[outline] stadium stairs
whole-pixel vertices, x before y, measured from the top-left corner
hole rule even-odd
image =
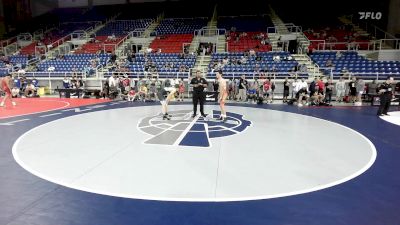
[[[275,28],[275,33],[269,33],[269,38],[271,42],[272,47],[272,51],[283,51],[282,47],[278,47],[278,40],[281,34],[288,34],[289,32],[283,21],[280,18],[270,6],[270,13],[271,11],[270,17],[273,24]]]
[[[292,54],[293,58],[300,64],[305,64],[307,68],[307,71],[309,75],[309,79],[313,79],[315,77],[322,77],[324,76],[322,72],[320,70],[318,65],[312,61],[312,60],[308,55],[304,54]]]

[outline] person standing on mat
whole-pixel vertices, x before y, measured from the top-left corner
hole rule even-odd
[[[204,88],[206,88],[208,85],[207,80],[203,78],[200,71],[197,71],[196,73],[196,77],[192,79],[190,84],[192,85],[193,89],[193,117],[192,115],[193,118],[196,117],[197,113],[197,106],[199,102],[200,104],[200,112],[202,117],[206,117],[206,115],[204,112],[204,101],[205,103]]]
[[[226,112],[225,107],[225,102],[228,96],[227,87],[225,79],[223,79],[221,70],[216,72],[216,77],[218,81],[219,85],[219,93],[218,100],[220,105],[221,113],[219,120],[221,120],[224,122],[228,121],[227,120]]]
[[[177,91],[177,89],[170,87],[172,88],[168,88],[167,86],[167,90],[164,88],[160,89],[157,93],[158,96],[157,96],[160,101],[162,107],[161,111],[162,110],[163,117],[161,118],[164,120],[170,120],[170,116],[171,117],[168,113],[168,106],[169,102],[173,99],[175,94]]]
[[[15,103],[12,99],[11,90],[12,88],[10,84],[13,80],[12,81],[12,76],[11,74],[7,74],[1,81],[0,83],[0,87],[5,93],[5,95],[1,103],[0,102],[0,107],[4,107],[5,105],[5,101],[9,98],[13,106],[16,106],[16,101]]]
[[[388,76],[385,82],[380,85],[378,89],[378,91],[380,99],[380,105],[377,114],[379,116],[387,115],[388,117],[388,110],[390,105],[393,92],[393,90],[392,83],[394,79],[392,76]]]

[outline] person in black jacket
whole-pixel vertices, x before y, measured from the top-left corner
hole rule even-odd
[[[191,80],[191,83],[190,83],[193,88],[193,117],[192,115],[193,118],[196,117],[197,111],[197,106],[199,102],[200,104],[200,112],[202,117],[206,117],[206,115],[204,112],[204,101],[205,103],[204,88],[205,88],[209,85],[208,84],[207,80],[203,78],[200,71],[197,71],[196,73],[196,77]]]
[[[392,76],[388,76],[385,82],[381,84],[378,88],[379,91],[378,92],[380,99],[380,105],[377,114],[378,116],[389,115],[388,112],[387,114],[389,108],[392,97],[394,91],[392,85],[394,79]]]

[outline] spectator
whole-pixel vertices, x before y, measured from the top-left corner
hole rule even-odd
[[[372,96],[377,95],[377,91],[378,87],[377,80],[373,80],[372,83],[371,82],[368,86],[368,95]]]
[[[84,83],[81,76],[80,75],[77,79],[77,88],[84,89]]]
[[[183,79],[181,79],[181,81],[179,83],[178,93],[179,93],[178,97],[178,101],[183,101],[185,90],[185,85]]]
[[[329,67],[334,67],[334,65],[331,59],[329,59],[326,61],[326,65],[324,66]]]
[[[308,71],[306,64],[300,64],[299,71],[299,72],[303,73],[307,73]]]
[[[274,81],[273,78],[271,82],[271,79],[269,79],[271,83],[271,98],[270,103],[272,103],[274,99],[274,95],[276,86]]]
[[[238,85],[239,92],[237,100],[239,101],[239,99],[242,101],[246,101],[246,97],[248,81],[245,79],[245,75],[242,75],[239,81],[239,87]]]
[[[273,61],[276,62],[280,62],[281,60],[281,59],[279,55],[274,55],[273,57]]]
[[[311,95],[312,97],[317,90],[318,83],[319,79],[316,77],[310,84],[309,89],[308,89],[310,93],[310,97]]]
[[[325,88],[325,84],[322,79],[318,79],[317,83],[318,87],[318,92],[323,95],[324,95]]]
[[[317,106],[321,104],[324,98],[324,96],[323,91],[319,90],[319,86],[317,84],[316,89],[316,90],[312,96],[310,93],[311,102],[312,100],[311,104],[313,105],[317,105]]]
[[[223,60],[223,62],[222,60],[223,65],[228,65],[229,63],[229,58],[226,56]]]
[[[266,98],[267,103],[270,102],[271,104],[272,100],[272,90],[271,86],[272,86],[271,80],[269,77],[268,79],[264,81],[263,86],[263,91],[264,99]]]
[[[338,102],[342,102],[343,100],[344,94],[345,96],[346,88],[345,82],[343,78],[344,77],[340,77],[339,81],[337,82],[335,86],[336,94],[336,101]]]
[[[297,103],[299,107],[304,106],[302,105],[307,104],[308,98],[309,100],[309,96],[307,90],[307,88],[306,87],[302,87],[297,93],[296,95]]]
[[[228,84],[228,90],[229,98],[230,100],[234,100],[236,95],[235,90],[235,80],[229,79]]]
[[[67,76],[68,75],[65,75],[63,81],[63,88],[65,89],[69,89],[71,85],[70,80]]]
[[[38,81],[35,77],[33,74],[31,82],[35,87],[36,88],[38,88],[39,87],[38,82]]]
[[[292,86],[292,96],[291,96],[292,98],[296,96],[297,92],[301,89],[300,88],[299,82],[301,82],[297,80],[297,79],[296,77],[292,83],[291,82]]]
[[[110,89],[116,88],[117,86],[116,74],[115,73],[111,75],[108,80],[108,83],[110,87]]]
[[[325,91],[326,95],[325,102],[329,104],[331,103],[333,91],[334,85],[332,79],[328,79],[327,83],[325,85],[326,90]]]
[[[148,90],[145,84],[146,83],[142,83],[140,87],[138,92],[136,93],[134,98],[136,99],[136,98],[143,101],[144,102],[145,102],[148,94]]]
[[[253,82],[249,89],[248,88],[247,94],[247,98],[249,101],[250,102],[256,103],[257,99],[257,86],[256,82]]]
[[[129,91],[127,96],[127,100],[132,102],[133,100],[134,102],[136,93],[134,89],[133,88],[129,90],[131,91]]]
[[[342,55],[340,51],[337,51],[336,54],[336,59],[338,59],[342,57]]]
[[[283,103],[287,103],[287,99],[289,95],[289,86],[290,84],[287,77],[286,77],[284,82],[283,83]]]
[[[365,87],[365,83],[363,79],[359,78],[358,80],[357,78],[356,85],[356,101],[355,105],[359,105],[358,106],[362,105],[362,96],[364,93]]]
[[[29,83],[26,87],[24,92],[24,96],[27,97],[31,97],[35,96],[36,92],[36,87],[31,83]]]
[[[351,82],[349,84],[349,88],[350,100],[353,104],[354,103],[356,102],[357,92],[356,81],[357,81],[356,77],[353,77]]]
[[[246,64],[247,62],[247,57],[246,56],[242,56],[240,60],[240,64]]]

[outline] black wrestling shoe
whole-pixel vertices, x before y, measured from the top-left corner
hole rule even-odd
[[[391,116],[389,114],[385,113],[382,115],[389,116]]]
[[[196,114],[194,114],[193,113],[192,118],[195,118],[196,116]]]
[[[207,116],[207,114],[202,114],[201,117],[206,118]]]
[[[171,117],[173,116],[167,113],[163,114],[169,117]]]
[[[163,120],[170,120],[170,117],[167,115],[163,115]]]

